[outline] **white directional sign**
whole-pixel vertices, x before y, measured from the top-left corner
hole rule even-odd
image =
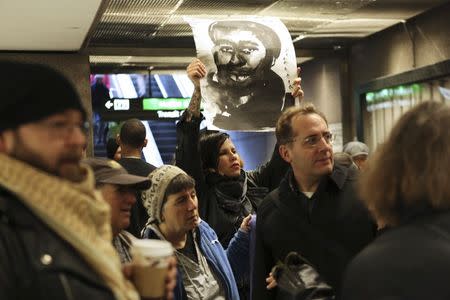
[[[105,106],[108,110],[113,106],[114,106],[113,102],[110,100],[108,100],[105,104]]]
[[[130,108],[130,100],[128,99],[115,99],[114,102],[114,109],[115,111],[122,110],[129,110]]]

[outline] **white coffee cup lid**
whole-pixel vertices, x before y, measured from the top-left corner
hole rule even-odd
[[[173,255],[173,248],[170,242],[160,240],[150,239],[141,239],[132,241],[132,246],[139,251],[142,255],[146,256],[159,257],[165,257]]]

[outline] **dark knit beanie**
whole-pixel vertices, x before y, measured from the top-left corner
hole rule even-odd
[[[61,74],[55,70],[43,65],[21,63],[17,62],[4,62],[0,61],[0,86],[1,96],[0,103],[0,131],[7,129],[13,129],[25,124],[41,120],[54,114],[63,112],[68,109],[75,109],[80,111],[85,119],[86,113],[81,103],[80,97],[71,83]]]

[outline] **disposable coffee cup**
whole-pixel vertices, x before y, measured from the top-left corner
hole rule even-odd
[[[147,239],[133,241],[131,249],[131,254],[133,258],[133,281],[141,297],[148,299],[163,299],[165,292],[165,280],[168,269],[168,260],[173,254],[173,248],[171,244],[166,241]]]

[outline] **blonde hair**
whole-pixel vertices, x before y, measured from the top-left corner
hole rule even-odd
[[[427,101],[413,108],[401,117],[393,129],[386,143],[382,145],[369,163],[367,170],[362,173],[359,189],[361,197],[377,220],[378,224],[397,225],[405,218],[422,213],[430,209],[437,210],[445,210],[450,208],[450,186],[449,182],[450,158],[450,108],[443,103]]]

